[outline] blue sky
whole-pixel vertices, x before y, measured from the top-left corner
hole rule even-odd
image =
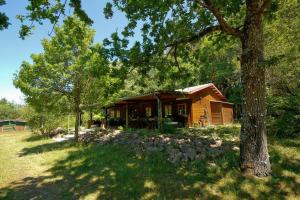
[[[49,37],[48,34],[53,26],[48,23],[44,23],[44,25],[37,27],[33,34],[24,40],[20,39],[18,33],[20,26],[20,22],[14,18],[18,14],[22,14],[26,13],[25,7],[28,1],[22,0],[8,0],[6,5],[0,7],[0,11],[5,12],[10,19],[11,24],[7,30],[0,31],[0,98],[4,97],[11,101],[18,103],[23,103],[23,96],[21,92],[14,87],[12,82],[14,75],[18,70],[23,60],[30,61],[30,55],[33,53],[37,53],[42,52],[41,39]],[[113,18],[109,20],[105,19],[103,13],[103,8],[107,1],[84,0],[82,2],[82,6],[94,21],[93,27],[96,31],[95,42],[100,42],[105,38],[109,37],[115,30],[121,31],[127,22],[125,15],[119,12],[115,12]]]

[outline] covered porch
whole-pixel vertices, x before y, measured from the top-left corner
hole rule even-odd
[[[148,128],[152,129],[157,128],[162,128],[163,123],[172,124],[179,127],[183,127],[190,126],[191,100],[184,95],[184,94],[180,92],[175,92],[161,91],[150,94],[144,95],[125,98],[122,99],[106,109],[106,121],[108,127],[115,127],[122,126],[126,128]]]

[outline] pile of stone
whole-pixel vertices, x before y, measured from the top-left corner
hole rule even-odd
[[[172,135],[160,135],[149,137],[143,137],[135,133],[129,133],[117,131],[108,131],[104,129],[103,130],[87,133],[83,135],[80,135],[79,140],[84,143],[96,143],[100,145],[111,144],[124,145],[128,146],[138,152],[153,152],[158,151],[166,153],[170,162],[174,163],[208,159],[213,159],[220,156],[224,155],[225,152],[236,149],[236,146],[231,143],[225,143],[219,139],[215,139],[204,137],[187,137]]]

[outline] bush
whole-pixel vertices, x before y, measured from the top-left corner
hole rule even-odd
[[[174,134],[176,131],[176,126],[178,125],[171,124],[169,123],[173,121],[169,118],[165,118],[162,124],[162,132],[165,133]]]
[[[31,128],[33,132],[42,134],[43,135],[50,136],[54,134],[55,130],[59,127],[66,129],[67,125],[67,117],[63,115],[46,112],[40,113],[41,112],[36,112],[33,108],[29,107],[26,107],[23,112],[24,112],[24,118],[27,122],[29,127]]]
[[[300,94],[298,94],[294,96],[283,96],[277,97],[273,96],[268,99],[268,116],[267,120],[268,134],[270,134],[279,137],[299,137],[300,135]]]

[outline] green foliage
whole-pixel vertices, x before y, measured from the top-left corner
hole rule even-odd
[[[277,97],[275,96],[271,96],[268,98],[268,102],[269,120],[268,118],[269,134],[271,134],[280,137],[296,137],[300,136],[300,92],[295,96],[286,96],[288,97],[282,96]]]
[[[82,109],[90,110],[94,108],[99,108],[105,104],[104,92],[113,90],[107,90],[106,86],[114,87],[113,82],[118,82],[108,76],[112,71],[104,54],[103,50],[99,44],[93,44],[94,30],[89,27],[77,17],[68,17],[64,22],[61,28],[55,27],[55,35],[49,40],[45,38],[42,42],[44,52],[39,54],[32,54],[33,65],[24,61],[21,68],[14,81],[15,86],[19,88],[26,96],[26,100],[34,109],[40,113],[50,112],[67,114],[71,112],[78,114]]]
[[[4,98],[2,99],[0,99],[0,119],[14,119],[19,118],[18,107],[18,106],[14,104],[9,102]]]
[[[45,20],[49,20],[54,27],[58,21],[62,16],[66,16],[71,8],[75,15],[79,17],[81,21],[90,26],[93,22],[81,7],[81,0],[70,0],[68,5],[67,2],[69,1],[63,0],[50,1],[40,0],[30,0],[26,8],[28,12],[24,15],[16,15],[17,19],[19,19],[22,24],[19,33],[20,38],[25,39],[26,36],[30,35],[35,27],[34,22],[36,22],[41,25],[43,24]]]
[[[172,120],[169,118],[164,118],[162,125],[162,130],[161,128],[162,133],[174,134],[176,131],[177,125],[171,124]]]
[[[24,106],[22,110],[23,119],[27,120],[27,124],[31,129],[32,131],[43,135],[50,135],[57,127],[61,127],[65,129],[69,128],[68,127],[68,121],[67,116],[62,114],[63,113],[47,112],[38,112],[33,108],[29,106]],[[75,121],[74,117],[73,116],[70,120],[70,127],[74,127]]]
[[[83,22],[76,16],[72,16],[67,18],[61,27],[55,27],[55,35],[50,39],[44,39],[42,42],[44,52],[39,54],[34,54],[31,56],[33,63],[23,62],[19,72],[15,77],[14,84],[18,88],[26,95],[26,101],[31,106],[39,113],[43,113],[48,112],[56,116],[56,114],[68,114],[71,112],[78,116],[82,110],[90,111],[95,108],[101,108],[105,103],[104,93],[108,91],[115,91],[107,89],[108,86],[114,89],[116,80],[108,76],[112,71],[102,48],[100,44],[93,44],[94,30]],[[75,129],[75,135],[78,136],[78,127],[79,121],[77,117]]]
[[[270,23],[266,25],[266,46],[267,62],[271,63],[267,70],[268,100],[268,117],[269,135],[276,135],[281,137],[294,136],[292,137],[299,135],[300,131],[300,81],[299,79],[300,75],[300,35],[298,34],[300,31],[300,12],[299,14],[300,5],[299,1],[293,0],[286,1],[278,1],[278,10],[273,14],[273,18]],[[276,40],[276,45],[273,44]]]
[[[5,13],[1,12],[0,13],[0,31],[8,28],[9,24],[10,26],[9,19]],[[2,6],[6,4],[5,0],[0,0],[0,6]]]

